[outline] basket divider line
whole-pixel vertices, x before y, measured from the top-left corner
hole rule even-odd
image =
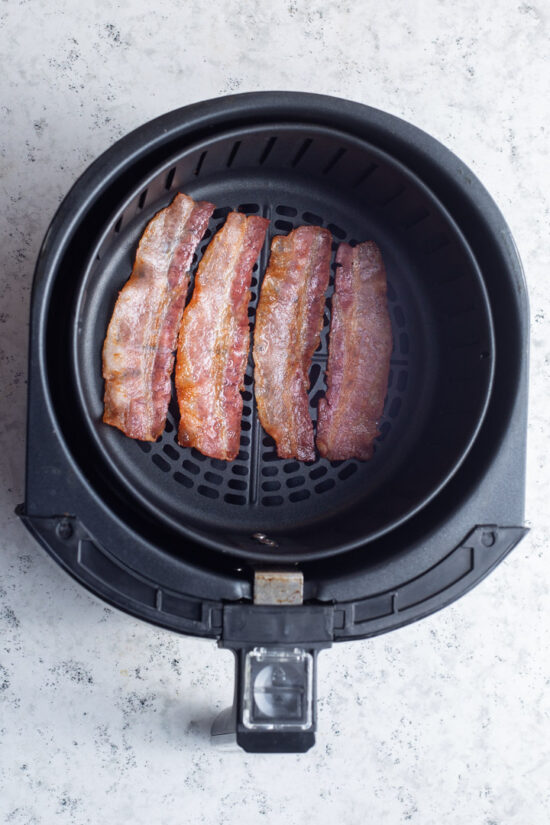
[[[259,420],[256,405],[254,386],[254,380],[250,386],[252,397],[251,403],[252,411],[251,441],[249,454],[250,458],[248,496],[249,505],[254,506],[258,501],[259,497],[262,429]],[[271,233],[268,228],[260,254],[258,263],[257,276],[256,298],[253,304],[256,310],[259,301],[262,276],[266,269],[269,258],[271,241]],[[270,220],[272,211],[269,204],[262,204],[261,215]],[[249,356],[252,368],[252,376],[254,376],[254,367],[252,355],[253,331],[251,337],[251,347]]]

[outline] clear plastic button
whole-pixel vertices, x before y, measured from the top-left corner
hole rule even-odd
[[[246,654],[244,681],[243,725],[254,730],[308,730],[312,725],[312,684],[313,658],[311,654],[300,648],[289,649],[256,647]]]

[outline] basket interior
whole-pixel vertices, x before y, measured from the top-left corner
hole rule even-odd
[[[91,254],[77,274],[71,359],[79,407],[97,461],[101,461],[124,494],[164,527],[225,550],[254,557],[260,532],[277,543],[277,554],[317,555],[347,549],[386,533],[424,506],[455,472],[471,446],[481,423],[491,384],[493,353],[491,319],[486,294],[475,260],[447,212],[413,174],[373,147],[332,130],[281,125],[219,135],[183,150],[138,184],[125,201],[115,206]],[[200,255],[231,209],[266,216],[271,222],[263,249],[254,270],[249,314],[252,325],[273,234],[285,234],[300,224],[323,225],[333,233],[333,251],[339,242],[376,241],[382,250],[388,276],[388,298],[394,341],[388,392],[372,460],[333,462],[319,458],[310,463],[277,459],[273,440],[262,431],[255,411],[252,356],[246,371],[240,453],[234,463],[210,459],[177,444],[178,405],[173,397],[164,434],[153,444],[134,441],[102,423],[101,347],[118,291],[130,275],[137,244],[145,224],[180,191],[218,205],[200,249]],[[321,342],[310,369],[310,410],[314,422],[324,389],[334,269],[332,265]]]

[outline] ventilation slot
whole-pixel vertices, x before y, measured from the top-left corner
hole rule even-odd
[[[316,392],[310,400],[310,406],[315,409],[318,409],[318,405],[320,400],[324,397],[325,393],[325,391],[321,389]]]
[[[232,210],[228,205],[227,207],[219,207],[215,209],[212,215],[212,219],[217,220],[221,218],[225,218]]]
[[[147,189],[143,191],[139,198],[138,204],[138,208],[141,210],[144,206],[146,201],[148,191]]]
[[[175,472],[173,477],[176,482],[189,489],[193,487],[193,481],[188,477],[179,472]]]
[[[308,138],[304,142],[298,150],[294,158],[291,163],[291,167],[294,168],[298,165],[310,147],[312,143],[312,139]]]
[[[164,472],[168,472],[170,469],[170,464],[159,455],[155,454],[152,458],[154,464],[160,469]]]
[[[302,216],[305,222],[311,224],[321,226],[323,225],[323,220],[320,216],[310,212],[304,212]]]
[[[398,414],[401,407],[401,400],[398,396],[392,400],[388,413],[390,418],[395,418]]]
[[[318,380],[321,373],[321,365],[317,363],[314,363],[311,368],[309,374],[311,387],[314,387]]]
[[[275,228],[288,233],[294,228],[292,223],[282,220],[276,220],[274,224]]]
[[[205,480],[212,484],[219,485],[223,483],[223,476],[207,471],[204,475]]]
[[[174,179],[176,171],[176,167],[174,167],[168,172],[165,183],[165,188],[167,191],[171,189]]]
[[[394,308],[394,317],[396,322],[399,327],[405,327],[405,317],[402,309],[399,305]]]
[[[236,479],[230,479],[228,482],[228,487],[235,490],[244,491],[247,489],[247,482]]]
[[[200,156],[196,167],[194,173],[195,176],[199,176],[205,159],[207,154],[207,151],[203,151]]]
[[[403,195],[406,190],[404,186],[400,186],[398,189],[385,198],[378,201],[378,205],[382,207],[387,207],[394,202]]]
[[[402,227],[405,229],[411,229],[417,226],[427,218],[429,217],[430,213],[425,208],[421,208],[415,212],[408,218],[402,221]]]
[[[323,170],[323,174],[327,174],[334,168],[341,158],[345,155],[347,150],[343,148],[339,148],[331,159],[327,164]]]
[[[438,233],[423,243],[422,250],[426,255],[430,255],[444,248],[450,244],[449,238],[444,233]]]
[[[212,499],[217,499],[219,496],[219,492],[212,488],[208,487],[204,485],[200,485],[197,489],[198,493],[203,496]]]
[[[182,466],[186,470],[194,475],[198,475],[200,472],[200,467],[193,462],[189,460],[184,460]]]
[[[226,164],[227,168],[231,167],[233,163],[238,151],[241,144],[241,141],[236,141],[232,148]]]
[[[289,217],[295,217],[297,214],[297,210],[293,207],[281,205],[276,207],[276,212],[277,214]]]
[[[371,163],[359,176],[353,185],[354,189],[355,188],[363,184],[375,171],[378,167],[375,163]]]
[[[341,480],[345,480],[352,476],[358,469],[356,463],[351,463],[346,465],[339,471],[338,476]]]
[[[331,489],[335,486],[335,482],[333,478],[328,478],[315,486],[315,491],[318,493],[323,493]]]
[[[266,496],[261,499],[263,505],[268,507],[275,506],[279,506],[284,503],[284,499],[280,496]]]
[[[341,228],[334,224],[328,224],[328,228],[334,236],[335,236],[341,240],[343,240],[346,236],[346,232]]]
[[[311,494],[309,490],[305,489],[304,490],[300,490],[296,492],[291,493],[289,496],[289,500],[292,502],[299,502],[305,500],[309,498]]]
[[[271,137],[268,141],[260,157],[259,161],[259,165],[263,165],[265,163],[271,152],[277,139],[276,137]]]
[[[246,504],[246,499],[244,496],[240,496],[235,494],[226,494],[224,497],[224,501],[231,504],[238,505],[242,505]]]
[[[327,474],[327,467],[322,465],[312,469],[308,476],[313,480],[315,480]]]

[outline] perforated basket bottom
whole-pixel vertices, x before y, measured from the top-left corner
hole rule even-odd
[[[437,202],[383,158],[343,140],[341,134],[315,136],[280,127],[276,138],[269,130],[237,140],[220,136],[171,160],[145,180],[112,215],[89,260],[78,288],[73,341],[75,378],[80,410],[97,453],[126,499],[154,518],[156,524],[216,547],[253,554],[257,544],[251,537],[260,532],[276,539],[282,553],[312,555],[350,547],[381,534],[409,516],[437,492],[469,448],[487,392],[489,371],[483,358],[491,349],[485,305],[474,263]],[[326,226],[333,235],[333,254],[339,242],[377,241],[382,251],[388,276],[388,301],[394,341],[387,397],[372,460],[335,462],[319,458],[310,463],[277,459],[274,441],[263,432],[256,414],[251,354],[246,371],[240,451],[235,462],[223,462],[180,447],[176,440],[179,411],[173,396],[164,433],[155,444],[135,442],[102,423],[103,391],[100,351],[118,291],[129,276],[139,239],[149,219],[179,192],[218,204],[197,255],[202,253],[230,210],[266,216],[271,223],[253,275],[249,313],[252,326],[273,236],[305,224]],[[316,423],[318,402],[324,393],[334,269],[333,260],[320,345],[311,362],[309,399],[312,420]],[[234,169],[240,157],[247,165]]]
[[[154,443],[131,441],[117,431],[101,423],[102,405],[102,385],[98,384],[94,405],[96,433],[135,492],[147,484],[147,500],[156,504],[160,495],[163,507],[170,507],[172,514],[181,506],[186,510],[196,501],[201,521],[215,513],[215,519],[235,529],[235,524],[250,535],[258,531],[276,534],[290,524],[303,523],[339,508],[365,494],[380,477],[385,446],[401,416],[409,387],[409,336],[406,308],[399,298],[389,261],[388,300],[394,337],[388,392],[372,459],[368,462],[353,461],[333,462],[320,458],[308,463],[278,459],[274,441],[261,429],[254,398],[254,373],[251,350],[245,376],[244,401],[239,454],[233,463],[207,458],[194,449],[183,448],[176,442],[179,414],[174,390],[163,435]],[[372,236],[355,237],[341,223],[333,223],[322,214],[297,208],[290,203],[244,203],[236,201],[216,209],[199,251],[201,256],[212,236],[223,224],[230,210],[263,215],[272,219],[266,241],[253,272],[249,313],[252,335],[254,318],[260,290],[259,276],[266,270],[272,236],[285,234],[295,227],[306,224],[327,226],[333,234],[333,258],[339,242],[344,240],[353,244]],[[328,353],[331,296],[333,291],[334,265],[333,259],[320,345],[314,355],[310,372],[310,413],[315,426],[318,402],[326,390],[325,375]],[[118,231],[122,246],[129,250],[126,272],[121,260],[100,255],[95,265],[105,274],[113,266],[122,274],[117,283],[118,289],[127,277],[138,234],[131,223],[126,229],[133,237],[131,244],[119,226]],[[100,351],[96,349],[97,369],[100,374]]]
[[[135,447],[147,455],[156,469],[168,475],[184,489],[231,508],[280,507],[286,503],[296,506],[314,496],[325,496],[338,485],[348,485],[358,471],[368,472],[368,466],[353,460],[331,462],[319,457],[313,463],[278,459],[274,440],[261,429],[254,399],[254,370],[251,352],[245,376],[244,402],[239,455],[233,463],[207,458],[194,449],[184,449],[177,444],[178,408],[174,391],[165,431],[156,443],[135,442]],[[375,452],[380,450],[402,408],[402,398],[407,389],[409,341],[404,310],[391,283],[387,292],[394,333],[395,344],[383,417],[380,422],[380,435],[375,445]],[[216,209],[210,227],[201,246],[201,255],[209,242],[211,235],[223,225],[226,215],[232,210],[272,217],[271,234],[286,234],[294,228],[303,224],[327,225],[322,216],[309,212],[299,213],[295,207],[285,204],[276,205],[273,216],[267,204],[233,204]],[[330,308],[327,304],[320,345],[314,356],[310,372],[309,402],[312,420],[316,423],[318,401],[326,392],[325,374],[328,354]],[[260,260],[254,266],[249,314],[252,329],[259,296],[258,273],[265,270],[267,251],[264,247]],[[328,227],[334,236],[333,257],[339,241],[358,243],[341,227],[329,222]],[[334,267],[333,260],[328,295],[333,293]]]

